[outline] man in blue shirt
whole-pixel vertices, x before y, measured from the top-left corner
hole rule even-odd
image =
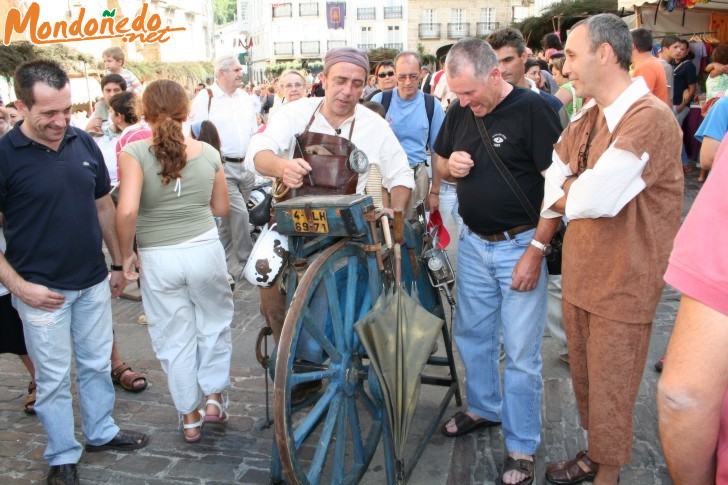
[[[120,431],[111,416],[115,396],[110,374],[112,329],[110,296],[119,296],[126,282],[121,271],[121,257],[114,228],[115,209],[109,196],[110,181],[101,152],[88,134],[70,126],[71,90],[68,75],[53,61],[37,60],[20,65],[15,74],[16,106],[24,118],[0,142],[0,210],[3,214],[7,249],[4,256],[0,255],[0,281],[13,293],[13,302],[23,322],[27,349],[36,369],[37,397],[35,409],[47,433],[48,443],[44,456],[51,466],[47,483],[78,483],[76,465],[83,449],[75,438],[70,376],[71,360],[75,354],[77,388],[87,451],[136,449],[145,445],[148,439],[143,433]],[[110,283],[102,248],[102,236],[112,257]]]
[[[419,90],[421,62],[419,55],[414,52],[405,51],[398,54],[394,60],[397,85],[393,90],[374,94],[372,101],[382,103],[387,110],[386,119],[407,155],[410,166],[414,171],[416,186],[409,203],[407,219],[415,218],[415,208],[426,196],[429,209],[433,211],[438,209],[439,205],[438,199],[440,183],[440,175],[433,169],[432,190],[426,168],[428,145],[432,146],[438,135],[445,116],[441,105],[430,95]],[[432,152],[432,164],[436,167],[437,155]]]

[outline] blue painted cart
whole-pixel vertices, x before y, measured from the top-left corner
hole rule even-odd
[[[414,223],[395,224],[395,234],[403,243],[402,282],[427,310],[443,319],[442,334],[446,356],[430,356],[427,366],[445,366],[449,371],[446,376],[421,375],[421,383],[444,386],[447,390],[437,412],[425,432],[425,437],[405,462],[394,458],[391,435],[379,383],[353,325],[370,310],[384,289],[393,284],[392,250],[381,243],[383,231],[370,196],[303,196],[278,204],[275,209],[279,232],[289,237],[289,265],[283,274],[287,300],[286,320],[274,358],[274,408],[275,442],[271,466],[271,481],[301,484],[336,483],[357,483],[365,472],[383,435],[384,452],[388,483],[399,483],[408,477],[440,422],[453,396],[461,406],[461,399],[442,299],[428,277],[422,256],[429,247],[430,237],[422,218]],[[297,385],[313,391],[304,402],[292,404],[292,391]]]

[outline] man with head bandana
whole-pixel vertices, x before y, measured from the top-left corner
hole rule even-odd
[[[343,137],[349,140],[365,154],[369,164],[378,166],[382,179],[382,184],[391,194],[391,208],[405,211],[414,183],[413,171],[409,166],[407,156],[386,121],[374,112],[358,103],[364,88],[369,70],[369,61],[365,52],[352,47],[342,47],[329,50],[325,56],[322,78],[325,94],[323,101],[319,98],[306,98],[280,107],[273,121],[267,125],[266,130],[252,138],[245,162],[247,168],[262,175],[279,177],[289,188],[300,188],[307,174],[318,169],[301,158],[283,158],[277,155],[291,148],[296,135],[308,130],[313,132]],[[283,322],[283,298],[277,290],[277,284],[261,290],[261,312],[274,333],[275,341],[279,338]],[[366,172],[358,177],[356,193],[364,193],[368,176]]]

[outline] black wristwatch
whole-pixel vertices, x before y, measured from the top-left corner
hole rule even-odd
[[[111,264],[110,266],[110,270],[113,272],[119,271],[123,271],[123,266],[121,265],[117,265]]]

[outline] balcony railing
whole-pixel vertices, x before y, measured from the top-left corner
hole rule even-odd
[[[320,55],[320,45],[319,41],[301,41],[300,46],[301,51],[301,55]]]
[[[447,37],[450,39],[457,39],[469,36],[469,23],[447,23]]]
[[[419,23],[419,38],[424,39],[437,39],[441,38],[441,24],[437,23]]]
[[[319,17],[319,4],[314,2],[310,3],[303,3],[299,4],[299,17]]]
[[[484,36],[488,35],[499,28],[499,22],[476,22],[476,36]]]
[[[367,51],[375,48],[376,46],[376,44],[372,44],[374,43],[370,44],[358,44],[358,47],[359,49]]]
[[[384,13],[383,15],[384,19],[401,19],[403,10],[402,6],[397,6],[393,7],[384,7]]]
[[[346,45],[346,41],[344,40],[330,40],[328,41],[327,42],[327,50],[334,49],[332,48],[345,47]]]
[[[294,42],[274,42],[274,55],[293,55],[294,51]]]
[[[385,43],[384,46],[385,48],[399,50],[401,51],[403,47],[403,43]]]
[[[367,8],[357,8],[357,20],[375,20],[376,16],[374,7]]]
[[[281,4],[277,4],[272,6],[272,17],[275,18],[292,17],[292,3],[283,3]]]

